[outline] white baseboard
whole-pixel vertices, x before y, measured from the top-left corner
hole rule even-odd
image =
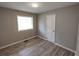
[[[36,36],[42,39],[47,40],[47,39],[39,35]]]
[[[73,50],[62,45],[55,42],[54,44],[63,48],[72,52],[76,53],[77,52]],[[47,39],[39,35],[37,35],[38,37],[42,39],[47,40]]]
[[[66,47],[60,44],[56,43],[55,44],[55,45],[59,46],[65,49],[75,53],[76,51]]]
[[[36,36],[30,37],[26,39],[15,42],[4,46],[0,47],[0,49],[2,49],[13,45],[23,42],[23,41],[31,39],[37,37],[37,34]]]
[[[39,35],[34,36],[23,40],[21,40],[10,44],[0,47],[0,49],[1,49],[14,45],[22,42],[26,40],[32,39],[33,38],[38,37],[42,39],[47,40],[47,39]],[[68,50],[75,53],[77,52],[64,46],[57,43],[53,43],[56,45]]]

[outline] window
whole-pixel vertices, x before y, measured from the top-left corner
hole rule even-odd
[[[29,29],[33,29],[33,17],[21,16],[17,16],[18,27],[18,31],[28,30]]]

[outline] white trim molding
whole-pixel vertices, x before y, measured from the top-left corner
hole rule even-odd
[[[22,42],[26,40],[32,39],[33,38],[38,37],[42,39],[47,40],[47,38],[45,38],[39,35],[35,35],[35,36],[27,38],[28,39],[21,40],[7,45],[0,47],[0,49],[1,49],[14,45]],[[56,45],[68,50],[75,53],[77,52],[73,50],[62,45],[57,43],[53,43]]]
[[[63,48],[72,52],[76,53],[76,51],[66,47],[62,45],[55,42],[54,44]],[[48,41],[47,39],[39,35],[36,35],[40,38]]]
[[[42,39],[47,40],[47,38],[45,38],[39,35],[36,36]]]
[[[15,42],[12,43],[1,47],[0,48],[1,49],[14,45],[22,42],[26,40],[27,40],[37,37],[37,34],[36,36],[30,37],[26,39]]]
[[[63,48],[70,51],[75,53],[76,51],[66,47],[60,44],[56,43],[54,43],[54,44]]]

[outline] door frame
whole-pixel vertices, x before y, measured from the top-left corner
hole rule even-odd
[[[47,16],[50,15],[54,15],[55,16],[54,21],[55,19],[55,33],[54,42],[51,43],[55,43],[56,41],[56,14],[51,13],[53,14],[47,14],[46,17],[46,30],[47,34],[48,34],[47,27],[47,19],[48,21]],[[48,36],[47,37],[48,42],[49,41],[48,38]]]

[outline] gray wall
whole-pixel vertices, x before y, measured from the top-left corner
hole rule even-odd
[[[76,49],[76,55],[79,56],[79,5],[77,11],[78,9],[78,32],[77,35],[78,33],[77,38]]]
[[[77,19],[78,21],[77,16],[77,5],[75,5],[73,6],[67,7],[54,10],[50,11],[45,13],[39,14],[38,19],[39,28],[38,31],[39,35],[44,36],[42,37],[47,37],[46,34],[46,21],[45,23],[46,19],[45,18],[47,14],[56,14],[56,43],[60,44],[64,46],[73,50],[75,50],[76,46],[77,34]]]
[[[46,38],[46,18],[45,14],[42,14],[38,16],[38,35],[42,36],[42,37]]]
[[[37,34],[36,31],[36,16],[34,14],[23,12],[18,11],[4,8],[0,8],[0,47],[4,46],[11,43],[25,39],[29,37],[31,37]],[[23,31],[18,32],[17,19],[17,15],[28,16],[34,16],[34,29],[33,30]]]

